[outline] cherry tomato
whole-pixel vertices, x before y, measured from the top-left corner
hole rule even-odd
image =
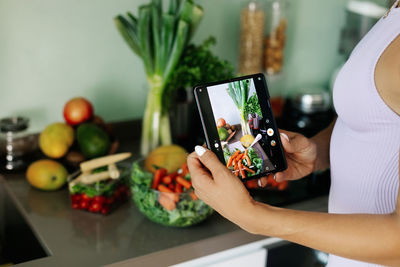
[[[72,203],[72,205],[71,205],[73,209],[79,209],[80,208],[80,204],[78,203]]]
[[[93,202],[90,206],[89,211],[92,212],[96,213],[100,211],[102,209],[102,205],[101,204],[97,202]]]
[[[101,196],[96,196],[93,198],[93,202],[98,203],[101,205],[106,201],[106,198],[105,197],[100,195]]]
[[[115,197],[114,196],[110,196],[106,198],[106,204],[110,205],[111,204],[115,202]]]
[[[92,197],[91,197],[84,193],[84,194],[81,195],[82,202],[83,201],[88,201],[88,202],[92,200]]]
[[[80,202],[82,197],[81,196],[80,194],[74,194],[70,196],[71,198],[72,203],[78,203]]]
[[[101,210],[101,212],[103,215],[107,215],[109,213],[110,209],[108,206],[104,206]]]
[[[82,200],[79,205],[79,208],[85,210],[87,210],[88,209],[90,204],[89,205],[89,201]]]

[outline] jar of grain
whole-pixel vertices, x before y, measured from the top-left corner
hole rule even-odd
[[[267,18],[265,31],[266,35],[264,39],[264,69],[267,74],[274,74],[278,73],[282,70],[284,57],[284,51],[286,39],[286,35],[287,21],[285,12],[286,10],[286,2],[283,0],[268,0],[266,7],[266,14]]]
[[[264,9],[259,2],[255,1],[249,1],[246,5],[241,11],[240,22],[240,32],[239,55],[239,74],[251,74],[258,73],[262,71],[263,51],[263,42],[264,34],[265,16]]]

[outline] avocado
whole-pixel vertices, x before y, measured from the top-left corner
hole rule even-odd
[[[78,127],[77,132],[77,141],[79,145],[81,151],[85,156],[85,157],[89,159],[106,155],[108,153],[110,146],[110,141],[109,137],[106,132],[96,125],[91,123],[83,123]]]

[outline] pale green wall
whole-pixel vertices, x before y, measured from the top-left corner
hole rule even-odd
[[[32,130],[36,131],[53,121],[62,120],[62,106],[70,97],[81,95],[94,102],[96,113],[111,121],[117,121],[142,117],[147,87],[140,60],[130,52],[114,27],[112,19],[116,14],[130,10],[136,11],[138,5],[147,1],[120,0],[116,1],[104,0],[69,1],[51,0],[0,0],[0,117],[12,115],[24,115],[32,118]],[[332,72],[340,61],[337,52],[339,34],[344,18],[344,6],[347,0],[290,0],[290,25],[288,38],[286,76],[286,85],[288,89],[296,89],[311,85],[327,86]],[[205,17],[195,38],[196,43],[211,35],[217,37],[218,43],[214,51],[223,58],[227,59],[236,65],[237,57],[239,22],[239,8],[247,1],[219,0],[199,0],[205,10]]]

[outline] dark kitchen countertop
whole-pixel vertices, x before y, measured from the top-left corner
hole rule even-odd
[[[151,222],[141,214],[131,201],[126,203],[108,216],[104,216],[71,209],[67,188],[54,192],[42,192],[31,187],[26,181],[23,173],[0,175],[0,186],[4,187],[23,216],[34,232],[49,256],[20,264],[19,266],[94,266],[105,265],[120,262],[115,266],[164,266],[192,259],[228,249],[266,238],[266,237],[248,234],[216,213],[201,224],[186,228],[169,228]],[[321,196],[309,200],[289,205],[290,208],[306,210],[327,211],[327,196]],[[121,142],[121,151],[138,151],[138,138],[134,137],[129,139],[129,131],[126,131],[126,135],[120,139],[133,141]],[[137,153],[133,157],[138,158]]]

